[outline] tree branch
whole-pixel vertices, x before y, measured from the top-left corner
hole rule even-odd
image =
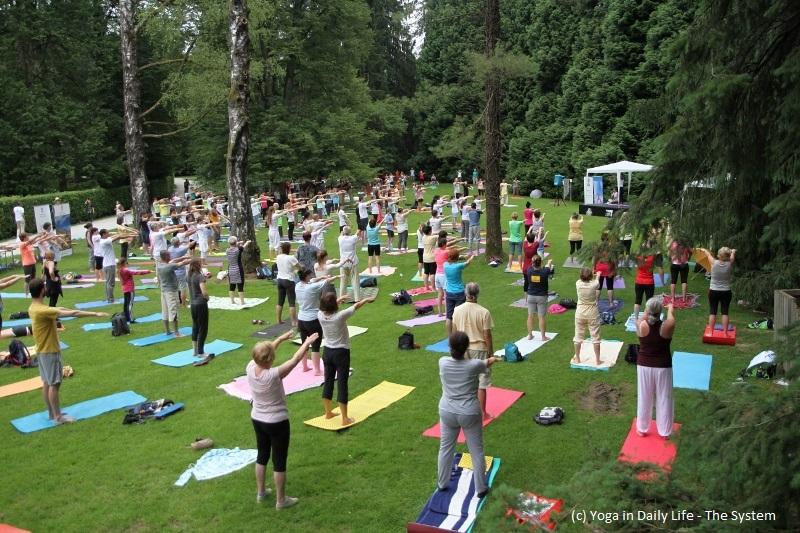
[[[153,62],[140,66],[138,68],[140,72],[145,69],[157,66],[174,63],[183,62],[188,60],[184,57],[178,58]]]
[[[166,137],[173,136],[189,129],[194,126],[198,122],[194,122],[184,127],[168,132],[157,134],[143,134],[142,137],[145,138],[162,138]]]
[[[162,93],[155,103],[146,110],[140,114],[140,119],[143,118],[153,111],[159,106],[171,89],[175,82],[174,78]],[[180,61],[182,61],[176,77],[180,77],[186,65],[189,61],[189,55],[196,43],[197,37],[196,35],[190,43]],[[139,67],[140,72],[143,67]],[[172,62],[173,60],[165,60]],[[155,64],[154,62],[149,65]]]

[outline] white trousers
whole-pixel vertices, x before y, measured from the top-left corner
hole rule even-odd
[[[347,288],[349,282],[353,288],[353,298],[356,302],[360,300],[360,277],[358,269],[358,265],[354,265],[348,262],[347,266],[342,266],[340,270],[341,277],[339,287],[339,296],[347,295]]]
[[[637,430],[643,433],[647,432],[651,421],[653,405],[655,400],[657,432],[662,437],[671,436],[674,419],[673,386],[673,375],[672,368],[657,368],[637,366],[637,379],[638,383],[637,398]]]

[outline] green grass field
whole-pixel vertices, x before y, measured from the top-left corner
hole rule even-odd
[[[245,343],[245,348],[226,354],[205,367],[166,368],[149,360],[192,346],[188,338],[139,349],[128,344],[129,339],[160,332],[161,323],[136,324],[130,337],[113,338],[109,331],[83,332],[79,325],[96,319],[71,320],[61,338],[71,346],[62,355],[76,373],[62,386],[62,406],[129,389],[152,399],[164,397],[186,403],[186,410],[163,421],[123,427],[121,411],[32,434],[17,433],[9,421],[44,409],[39,390],[0,399],[0,441],[5,449],[0,460],[0,521],[35,531],[135,530],[276,531],[400,531],[415,518],[435,487],[438,441],[420,434],[438,420],[437,403],[441,392],[437,364],[439,353],[397,350],[397,337],[405,330],[394,322],[413,316],[413,306],[392,306],[390,293],[420,285],[410,281],[416,270],[416,254],[383,257],[385,263],[400,268],[394,276],[379,279],[379,301],[362,309],[350,323],[370,330],[352,341],[351,398],[384,380],[417,387],[410,395],[357,426],[337,434],[304,426],[303,420],[322,414],[319,390],[309,390],[288,396],[292,433],[288,472],[288,493],[301,499],[297,507],[277,513],[272,503],[257,505],[252,468],[218,479],[174,487],[177,477],[201,455],[187,447],[196,437],[211,437],[218,447],[255,448],[248,403],[227,395],[216,387],[242,374],[253,342],[251,318],[274,322],[275,285],[268,281],[248,280],[248,296],[271,297],[268,303],[246,311],[212,311],[209,341],[216,338]],[[560,334],[523,364],[498,364],[493,370],[494,385],[524,391],[522,399],[484,430],[486,453],[503,459],[497,482],[569,501],[569,495],[551,492],[589,459],[616,457],[635,412],[636,372],[622,357],[610,373],[570,370],[574,312],[548,317],[548,329]],[[744,329],[755,316],[733,304],[731,321],[740,328],[737,347],[716,347],[700,343],[707,311],[705,296],[700,308],[677,312],[678,322],[672,350],[714,354],[711,389],[724,388],[771,337],[772,333]],[[496,326],[494,334],[496,348],[525,334],[526,311],[508,306],[523,295],[521,287],[511,285],[519,277],[476,260],[465,272],[465,279],[481,282],[480,303],[492,311]],[[534,201],[545,213],[556,273],[550,289],[574,299],[578,270],[561,268],[567,254],[567,220],[576,205],[554,208],[549,200]],[[622,409],[618,415],[598,415],[579,407],[587,386],[601,380],[622,391]],[[535,425],[531,418],[542,406],[562,405],[568,414],[564,425],[546,428]],[[704,393],[676,388],[676,421],[688,420]],[[415,342],[423,346],[445,338],[443,323],[414,328]],[[102,298],[102,288],[66,290],[63,306]],[[86,272],[84,243],[76,243],[77,255],[64,259],[61,271]],[[36,376],[36,369],[0,368],[0,385]],[[633,306],[633,273],[625,272],[627,289],[616,292],[626,303],[618,317],[623,323]],[[135,304],[138,317],[159,311],[158,290],[139,291],[151,301]],[[620,325],[602,327],[603,338],[635,342],[635,336]],[[607,220],[597,217],[586,217],[585,241],[595,241]],[[691,275],[689,291],[704,295],[708,284],[702,275]],[[28,301],[6,299],[4,315],[27,308]],[[325,239],[332,256],[338,256],[335,228]],[[209,283],[211,294],[226,295],[227,284]],[[291,343],[280,348],[281,361],[289,357],[294,347]],[[411,246],[415,245],[413,234],[422,213],[411,217]],[[495,525],[479,520],[478,529],[492,531]],[[181,310],[182,325],[190,325],[189,311]],[[513,209],[503,208],[503,229]],[[264,254],[266,234],[262,229],[258,237]],[[520,215],[526,199],[514,198]],[[6,290],[22,291],[21,284]]]

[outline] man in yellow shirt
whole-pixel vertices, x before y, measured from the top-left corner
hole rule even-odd
[[[39,373],[43,383],[43,397],[49,413],[49,418],[59,425],[65,423],[74,422],[74,418],[61,413],[59,401],[59,390],[62,379],[63,366],[57,329],[57,320],[61,317],[106,317],[108,313],[98,312],[89,312],[57,307],[50,307],[44,303],[45,287],[43,280],[37,278],[31,281],[29,286],[32,302],[28,310],[34,337],[36,344]]]

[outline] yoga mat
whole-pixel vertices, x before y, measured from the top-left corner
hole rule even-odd
[[[527,309],[528,306],[527,301],[527,296],[519,299],[515,301],[510,304],[511,307]],[[556,294],[549,294],[546,302],[551,302],[556,300],[559,296]]]
[[[62,289],[73,289],[90,288],[96,286],[92,283],[82,283],[68,284],[64,283],[66,284],[62,284]]]
[[[736,330],[735,326],[729,326],[728,335],[724,335],[721,325],[720,325],[711,332],[710,327],[706,325],[702,338],[702,342],[707,344],[724,345],[732,346],[736,344]]]
[[[447,338],[430,345],[425,346],[425,350],[440,353],[448,353],[450,352],[448,339]]]
[[[422,282],[425,280],[419,275],[418,271],[411,279],[411,281],[416,282]]]
[[[626,331],[636,333],[637,331],[633,312],[626,321],[625,326]],[[662,322],[665,318],[665,315],[662,311],[661,318]],[[641,319],[643,316],[643,312],[640,312],[639,318]]]
[[[138,291],[141,290],[147,290],[158,289],[160,285],[154,284],[140,284],[142,285],[138,285],[134,288]]]
[[[488,413],[492,415],[492,418],[484,419],[482,425],[485,427],[501,415],[513,405],[518,400],[524,395],[524,392],[494,387],[487,388],[487,402],[486,409]],[[441,437],[440,423],[437,423],[423,432],[423,436],[437,438]],[[464,443],[465,439],[463,431],[459,431],[458,443]]]
[[[150,336],[129,340],[129,344],[139,347],[149,346],[165,342],[182,337],[179,337],[174,334],[159,333]],[[191,335],[192,328],[187,326],[179,328],[179,332],[185,337],[186,336]]]
[[[292,329],[291,322],[283,322],[285,323],[271,325],[262,330],[252,333],[251,336],[252,337],[263,339],[270,339],[275,338]]]
[[[348,325],[348,331],[350,338],[360,335],[367,332],[369,328],[365,328],[357,326]],[[291,341],[297,345],[302,345],[302,342],[299,336]]]
[[[624,278],[620,277],[615,277],[613,284],[613,288],[616,289],[625,289],[626,287],[625,283]]]
[[[529,340],[527,335],[516,341],[514,343],[518,348],[523,356],[527,355],[542,347],[548,342],[556,337],[559,333],[546,332],[546,336],[551,340],[546,341],[542,341],[539,332],[534,332],[534,340]],[[505,352],[504,347],[495,351],[493,355],[496,356],[503,356]]]
[[[508,265],[504,270],[504,272],[509,273],[523,274],[522,273],[521,268],[519,264],[515,263],[509,270]]]
[[[615,299],[614,304],[610,304],[607,299],[601,298],[598,302],[598,309],[601,313],[609,311],[614,313],[618,312],[623,308],[624,304],[624,300],[620,299]]]
[[[62,408],[62,412],[79,420],[91,418],[111,411],[120,409],[146,401],[146,398],[132,391],[125,391],[85,401]],[[37,431],[57,426],[54,422],[48,419],[48,411],[43,411],[10,421],[19,432],[28,433]]]
[[[584,263],[577,260],[570,261],[570,258],[568,257],[563,265],[563,267],[567,268],[571,268],[580,269],[584,267]]]
[[[120,298],[111,303],[105,300],[100,300],[87,302],[77,303],[73,306],[77,309],[83,310],[96,308],[103,307],[116,304],[123,304],[123,299]],[[134,302],[138,302],[149,301],[149,299],[145,296],[134,296]]]
[[[152,285],[158,285],[158,279],[156,278],[143,278],[139,281],[143,284]]]
[[[378,296],[379,291],[379,287],[367,287],[365,288],[360,288],[360,292],[359,297],[362,299],[366,299]],[[347,298],[341,302],[344,303],[351,303],[355,302],[354,296],[353,292],[352,287],[348,287],[347,291]]]
[[[471,531],[477,517],[487,498],[479,499],[476,494],[473,471],[460,465],[463,458],[466,454],[455,454],[447,491],[436,490],[426,503],[415,522],[407,524],[407,531],[413,533],[448,531],[467,532]],[[502,461],[498,458],[493,458],[487,476],[487,486],[492,486]]]
[[[636,424],[636,417],[632,422],[628,433],[618,457],[618,461],[633,463],[653,463],[668,472],[671,468],[671,464],[677,454],[676,443],[672,440],[664,440],[658,435],[655,421],[651,420],[647,436],[641,437],[637,435]],[[678,431],[681,425],[676,423],[673,426],[673,435]]]
[[[386,252],[386,255],[396,256],[403,255],[411,253],[415,253],[415,250],[412,250],[400,251],[395,250],[390,252]]]
[[[659,274],[654,274],[654,280],[656,288],[661,288],[667,285],[670,285],[671,277],[670,273],[664,273],[662,281],[662,276]]]
[[[600,353],[601,361],[600,367],[595,362],[594,349],[591,341],[585,340],[582,345],[580,353],[581,363],[576,363],[570,360],[570,367],[576,369],[599,371],[607,371],[616,364],[618,356],[624,344],[622,341],[612,340],[602,340]]]
[[[0,533],[32,533],[28,530],[22,529],[6,524],[0,524]]]
[[[40,376],[35,376],[35,377],[2,386],[0,386],[0,398],[35,390],[42,388],[42,382]]]
[[[264,303],[269,300],[269,297],[263,298],[245,298],[245,305],[240,305],[238,297],[235,299],[236,303],[231,305],[230,298],[224,297],[210,296],[208,303],[209,309],[232,310],[240,310],[254,307]]]
[[[674,309],[685,309],[699,307],[698,298],[698,294],[688,293],[685,301],[681,295],[676,297],[673,305]],[[666,308],[672,301],[672,296],[663,293],[663,304]]]
[[[324,380],[324,376],[315,376],[313,370],[304,373],[300,363],[283,380],[284,392],[287,395],[321,386]],[[222,384],[217,387],[232,396],[250,402],[252,399],[252,394],[247,380],[247,376],[240,376],[230,383]],[[354,370],[351,368],[349,372],[351,376]]]
[[[112,325],[110,321],[94,323],[88,323],[81,326],[84,331],[91,331],[112,329]],[[142,317],[137,317],[134,324],[139,323],[144,323],[157,322],[162,320],[162,316],[160,312]]]
[[[709,390],[712,364],[712,355],[683,352],[675,352],[672,359],[673,371],[673,387],[678,388],[694,389],[705,391]]]
[[[373,267],[372,272],[370,272],[366,269],[360,273],[360,276],[372,277],[376,277],[380,276],[384,277],[393,275],[396,271],[396,267],[382,265],[379,272],[377,267]]]
[[[521,278],[516,280],[510,285],[515,286],[524,286],[524,279]]]
[[[412,327],[432,324],[440,322],[445,321],[446,318],[435,313],[433,313],[428,315],[414,318],[408,320],[398,321],[397,324],[406,327]]]
[[[435,293],[437,291],[434,289],[429,289],[431,288],[426,289],[425,287],[418,287],[411,289],[407,290],[407,291],[411,296],[415,296],[425,294]]]
[[[438,298],[428,298],[430,299],[425,299],[413,302],[413,305],[422,307],[425,306],[434,306],[434,307],[438,305]],[[442,301],[443,306],[445,302],[444,298]]]
[[[5,293],[0,293],[0,296],[5,299],[25,299],[29,297],[23,292],[7,292]]]
[[[193,350],[190,349],[178,352],[156,359],[151,362],[161,365],[171,367],[181,367],[190,365],[201,360],[193,356]],[[241,343],[234,343],[218,339],[204,345],[206,353],[213,353],[216,357],[228,352],[242,347]]]
[[[19,326],[28,326],[32,324],[31,319],[27,318],[23,319],[8,320],[3,321],[3,328],[9,328]],[[65,321],[74,320],[76,317],[61,317],[57,320],[62,322]]]
[[[305,421],[304,424],[326,430],[337,431],[358,424],[374,414],[398,401],[412,392],[416,387],[392,383],[387,381],[383,382],[352,399],[348,403],[348,415],[355,420],[352,424],[342,425],[338,409],[333,411],[337,416],[326,420],[324,415]]]

